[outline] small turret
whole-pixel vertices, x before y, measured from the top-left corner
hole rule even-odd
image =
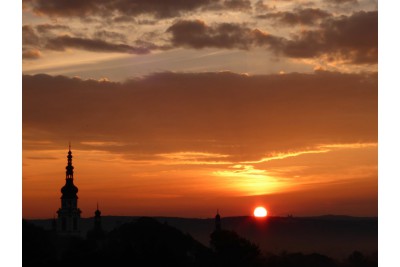
[[[102,231],[101,222],[101,211],[99,210],[98,203],[97,204],[97,208],[95,212],[94,223],[94,229],[96,232],[101,231]]]
[[[97,204],[97,208],[95,212],[93,213],[95,214],[94,219],[94,228],[88,231],[87,234],[87,238],[91,240],[95,240],[99,241],[105,237],[105,233],[102,228],[101,221],[101,212],[99,209],[98,202]]]
[[[217,210],[217,213],[215,217],[215,230],[217,231],[221,230],[221,218],[219,212],[219,210]]]

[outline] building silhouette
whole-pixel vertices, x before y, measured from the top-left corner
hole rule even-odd
[[[100,231],[102,230],[101,223],[101,212],[98,207],[98,203],[97,205],[97,208],[95,212],[94,223],[94,228],[96,231]]]
[[[93,229],[88,231],[87,236],[88,239],[93,239],[97,240],[102,239],[105,237],[105,232],[102,228],[101,221],[101,212],[98,207],[98,203],[97,206],[97,208],[95,212]]]
[[[74,184],[73,170],[74,168],[72,165],[72,156],[71,147],[69,144],[69,149],[67,158],[66,175],[66,183],[61,189],[62,196],[61,197],[61,208],[57,212],[58,216],[57,223],[57,232],[61,234],[80,234],[80,217],[81,211],[78,207],[78,199],[77,192],[78,194],[78,189]]]

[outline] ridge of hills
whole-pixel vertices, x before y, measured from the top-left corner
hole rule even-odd
[[[270,217],[259,219],[249,216],[221,217],[222,228],[233,231],[259,246],[262,251],[273,253],[282,253],[283,251],[309,253],[319,253],[336,258],[342,258],[347,256],[355,250],[368,254],[378,252],[378,217],[355,217],[343,215],[323,215],[312,217]],[[215,227],[214,218],[152,217],[161,223],[172,226],[189,235],[206,246],[210,246],[210,235]],[[102,228],[108,232],[124,224],[136,221],[140,216],[102,216]],[[81,234],[84,238],[87,232],[93,228],[93,217],[81,219]],[[27,221],[50,231],[52,219],[44,219]]]

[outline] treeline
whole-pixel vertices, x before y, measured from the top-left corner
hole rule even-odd
[[[159,222],[154,219],[145,217],[123,225],[108,233],[100,232],[90,232],[87,238],[60,236],[51,231],[47,231],[23,220],[22,241],[23,266],[70,266],[151,266],[198,267],[202,266],[206,267],[240,267],[324,267],[374,267],[378,265],[378,255],[365,255],[356,251],[350,254],[348,258],[341,260],[333,259],[317,253],[309,254],[284,252],[278,255],[262,253],[257,245],[239,236],[235,232],[223,230],[215,231],[210,235],[210,247],[206,247],[188,235],[173,227]]]

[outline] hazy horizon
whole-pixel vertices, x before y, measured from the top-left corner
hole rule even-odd
[[[378,216],[356,216],[341,214],[328,214],[312,215],[296,216],[290,217],[287,215],[268,215],[267,218],[256,218],[251,214],[247,215],[235,215],[224,217],[222,217],[227,219],[234,218],[243,218],[241,217],[249,218],[253,218],[256,220],[267,220],[271,218],[300,218],[298,219],[307,218],[326,218],[330,217],[335,218],[335,217],[339,218],[343,217],[354,218],[372,218],[370,219],[378,218]],[[132,215],[111,215],[105,214],[100,217],[124,217],[131,218],[129,217],[136,218],[146,217],[155,218],[185,219],[202,220],[215,220],[215,216],[205,217],[187,217],[165,216],[160,216],[156,215],[152,216]],[[43,218],[29,218],[23,217],[22,220],[53,220],[55,217]],[[94,218],[94,215],[86,217],[81,217],[81,219],[90,219]]]

